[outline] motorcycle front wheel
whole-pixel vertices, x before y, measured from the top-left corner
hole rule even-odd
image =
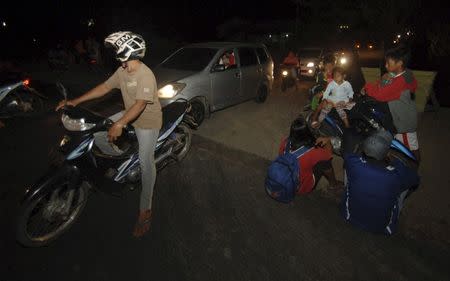
[[[176,139],[177,143],[174,148],[174,152],[173,152],[175,156],[177,161],[180,161],[184,159],[189,151],[191,146],[192,140],[192,133],[191,129],[184,123],[179,125],[176,129]]]
[[[22,208],[17,221],[16,238],[19,243],[27,247],[39,247],[47,245],[59,237],[73,225],[80,215],[86,204],[88,194],[88,190],[87,186],[81,185],[73,190],[68,190],[68,180],[63,177],[55,183],[55,188],[48,191],[38,196],[28,204]],[[72,203],[69,205],[69,200]]]

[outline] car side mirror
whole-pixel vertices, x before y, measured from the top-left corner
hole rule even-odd
[[[225,71],[226,68],[225,65],[221,64],[218,64],[214,66],[212,70],[214,71],[212,72],[221,72]]]

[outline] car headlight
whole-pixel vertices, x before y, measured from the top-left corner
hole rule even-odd
[[[178,94],[186,85],[182,83],[170,83],[172,84],[168,84],[162,88],[158,91],[158,97],[161,98],[172,98]]]
[[[97,124],[90,123],[86,123],[84,118],[78,119],[73,119],[68,116],[69,115],[63,114],[61,118],[61,120],[65,128],[66,129],[70,131],[84,131],[92,129]]]
[[[340,64],[342,64],[342,65],[347,63],[347,58],[343,57],[340,59]]]
[[[282,74],[283,76],[287,76],[288,75],[288,71],[284,70],[283,69]]]
[[[307,67],[314,67],[314,63],[313,62],[309,62],[307,65]]]

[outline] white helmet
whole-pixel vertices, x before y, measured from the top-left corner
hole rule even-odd
[[[116,53],[116,59],[122,62],[124,62],[135,59],[141,59],[144,57],[146,48],[144,38],[138,34],[128,31],[121,31],[110,34],[106,37],[104,42],[107,47],[113,47]]]

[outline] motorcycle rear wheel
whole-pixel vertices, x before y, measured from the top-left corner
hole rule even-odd
[[[88,193],[88,189],[86,185],[81,185],[73,191],[75,191],[70,209],[66,215],[57,212],[58,207],[53,207],[60,205],[59,208],[65,204],[64,200],[68,193],[68,183],[66,178],[62,177],[55,184],[59,186],[37,197],[22,209],[17,221],[16,238],[19,243],[27,247],[39,247],[47,245],[59,237],[69,229],[75,222],[81,214],[86,204]],[[57,197],[53,196],[54,192],[57,192]]]

